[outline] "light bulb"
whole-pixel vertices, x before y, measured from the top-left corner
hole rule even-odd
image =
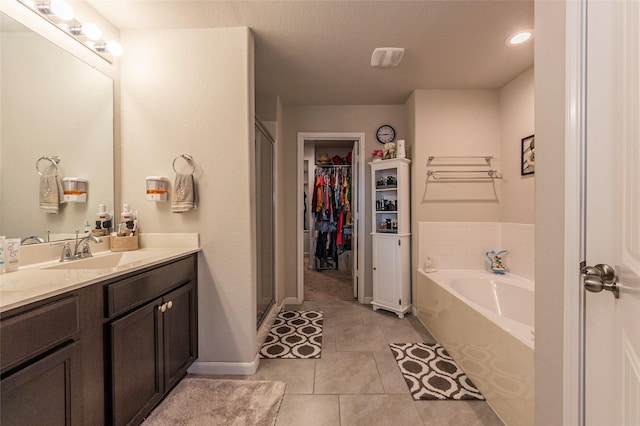
[[[92,23],[83,23],[81,29],[82,32],[88,39],[93,40],[99,40],[102,36],[101,30],[94,24]]]
[[[515,45],[520,44],[525,42],[531,38],[533,34],[532,30],[527,30],[515,34],[509,37],[507,40],[506,44],[509,45]]]
[[[52,13],[61,19],[65,20],[69,20],[73,19],[74,13],[73,8],[67,3],[63,0],[51,0],[49,6]]]
[[[121,45],[117,41],[111,40],[106,42],[106,50],[110,53],[115,56],[121,56],[123,53],[123,49]]]

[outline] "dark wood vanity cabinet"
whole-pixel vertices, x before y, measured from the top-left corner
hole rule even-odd
[[[113,425],[139,424],[172,387],[186,375],[187,369],[197,357],[197,302],[194,257],[128,279],[106,287],[107,297],[107,312],[127,312],[110,320],[107,326],[107,339],[109,347],[110,417]],[[131,304],[128,310],[123,301],[128,299]],[[161,294],[154,299],[146,300],[157,293]],[[135,295],[130,292],[131,288],[136,288]]]
[[[81,345],[80,332],[80,296],[76,293],[55,299],[29,305],[23,308],[3,313],[0,323],[0,359],[2,367],[0,415],[2,425],[51,424],[69,425],[82,423]]]
[[[2,425],[111,425],[138,424],[186,373],[187,369],[197,357],[197,258],[194,254],[182,258],[4,312],[0,316],[0,416]]]

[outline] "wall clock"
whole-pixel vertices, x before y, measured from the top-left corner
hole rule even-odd
[[[376,135],[377,141],[383,144],[391,142],[395,139],[395,130],[392,126],[388,125],[383,125],[378,128]]]

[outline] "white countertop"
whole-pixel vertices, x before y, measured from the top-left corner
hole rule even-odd
[[[195,253],[201,251],[199,247],[191,245],[190,247],[141,248],[135,251],[121,252],[102,251],[94,253],[92,258],[64,263],[54,260],[22,266],[18,271],[0,274],[0,313],[11,309],[99,282]],[[106,261],[104,265],[100,261]]]

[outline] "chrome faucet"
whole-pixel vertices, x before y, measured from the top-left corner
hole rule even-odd
[[[43,243],[45,242],[44,238],[36,236],[30,236],[21,240],[21,245],[25,245],[25,242],[33,240],[35,242],[39,243]]]
[[[96,237],[93,235],[89,235],[84,237],[79,240],[76,237],[76,242],[74,251],[73,258],[78,259],[86,258],[88,257],[92,257],[92,255],[89,244],[89,241],[93,241],[95,243],[101,243],[102,241],[101,239]]]
[[[63,247],[60,258],[60,262],[68,262],[74,260],[92,257],[92,255],[89,244],[90,240],[96,243],[101,243],[103,240],[92,235],[88,235],[80,239],[79,238],[79,231],[76,229],[76,239],[73,254],[71,248],[71,243],[67,241],[50,243],[51,246],[61,246]]]

